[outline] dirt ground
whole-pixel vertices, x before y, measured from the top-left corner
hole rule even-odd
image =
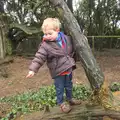
[[[27,75],[28,71],[28,67],[32,60],[21,57],[14,57],[14,59],[13,63],[9,63],[9,64],[5,66],[7,71],[8,71],[8,78],[6,78],[0,77],[0,97],[7,96],[8,96],[21,93],[26,91],[39,89],[41,86],[53,84],[53,80],[51,78],[49,74],[49,71],[45,63],[39,71],[33,78],[27,79],[24,77]],[[104,74],[105,75],[105,79],[108,83],[109,84],[113,82],[120,82],[120,56],[118,55],[109,55],[103,54],[105,55],[100,55],[96,57],[96,59]],[[76,84],[85,84],[89,85],[89,83],[86,76],[84,71],[80,63],[81,62],[77,62],[77,68],[73,73],[74,77],[73,78],[73,83]]]
[[[8,74],[8,78],[5,78],[0,76],[0,97],[9,96],[19,94],[28,91],[32,90],[36,90],[40,88],[42,86],[49,85],[53,84],[53,80],[51,78],[49,74],[49,71],[45,63],[39,71],[33,78],[27,79],[25,78],[28,72],[28,66],[30,65],[31,61],[31,59],[27,59],[23,57],[20,57],[16,56],[14,57],[13,58],[13,62],[3,66],[5,67]],[[120,77],[119,73],[120,69],[120,52],[119,50],[115,51],[111,50],[113,51],[109,51],[101,53],[97,53],[97,57],[95,57],[100,67],[104,74],[106,82],[109,84],[110,84],[113,82],[120,82]],[[81,65],[80,61],[79,61],[75,64],[77,64],[77,68],[73,73],[73,83],[76,84],[82,84],[89,85],[89,82]],[[40,112],[36,112],[29,115],[23,116],[23,120],[29,119],[29,120],[34,118],[37,117],[39,118],[40,114]],[[119,91],[114,93],[115,96],[119,97],[118,100],[120,99],[120,93]],[[113,120],[106,116],[106,117],[103,118],[103,120]],[[17,120],[21,120],[21,116],[19,119],[19,116]]]

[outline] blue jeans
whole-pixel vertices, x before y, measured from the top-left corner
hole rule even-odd
[[[66,93],[66,98],[68,101],[72,99],[72,85],[73,87],[72,80],[72,73],[68,75],[60,75],[54,78],[54,83],[56,91],[57,99],[57,104],[61,105],[59,104],[63,103],[63,102],[64,88]]]

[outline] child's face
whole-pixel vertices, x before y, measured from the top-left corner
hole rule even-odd
[[[53,29],[54,28],[48,27],[44,30],[44,34],[46,39],[55,40],[58,36],[58,31]]]

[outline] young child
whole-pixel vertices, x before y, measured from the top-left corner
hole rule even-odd
[[[35,57],[32,61],[31,65],[29,67],[29,72],[27,76],[26,77],[28,78],[34,76],[34,75],[39,69],[43,64],[46,60],[47,61],[47,65],[49,69],[51,75],[54,80],[54,84],[56,89],[57,101],[57,103],[60,107],[62,111],[68,113],[71,109],[70,105],[78,105],[82,103],[78,100],[76,100],[72,99],[72,72],[75,67],[75,62],[73,58],[73,54],[72,45],[70,37],[66,36],[64,33],[60,32],[60,28],[61,24],[58,18],[48,18],[46,19],[45,19],[42,25],[42,29],[44,34],[42,43],[41,44],[38,50],[35,55]],[[64,88],[66,93],[66,98],[69,104],[66,104],[63,100]]]

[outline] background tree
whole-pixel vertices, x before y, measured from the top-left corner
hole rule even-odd
[[[116,34],[119,32],[116,32],[118,28],[117,29],[117,24],[119,20],[119,9],[118,4],[116,0],[111,1],[111,2],[107,0],[88,0],[90,1],[83,0],[78,2],[79,7],[73,12],[73,5],[72,7],[73,1],[71,0],[65,0],[65,1],[70,9],[74,14],[80,26],[82,31],[87,35],[105,35]],[[9,21],[12,23],[22,24],[27,27],[27,26],[34,27],[39,30],[43,20],[47,17],[52,17],[56,16],[59,17],[58,13],[56,12],[54,8],[52,8],[48,1],[43,0],[39,1],[35,0],[24,0],[20,1],[14,0],[8,1],[10,0],[6,0],[5,2],[4,0],[5,9],[5,13],[9,16]],[[15,32],[11,32],[12,30],[12,28],[10,32],[13,34],[10,39],[16,39],[20,38],[20,40],[24,38],[20,37],[22,33],[17,29],[15,27],[13,28],[17,30],[13,30]],[[100,41],[102,40],[96,40],[95,46],[100,45],[102,49],[103,42]],[[105,43],[106,45],[110,45],[106,43],[112,42],[110,40],[106,40],[104,41]],[[116,45],[116,41],[114,41],[115,43]],[[27,37],[26,34],[25,37]],[[17,44],[17,43],[18,42],[14,43]],[[62,22],[62,17],[61,20]]]
[[[116,0],[111,1],[105,0],[92,0],[85,1],[87,0],[83,0],[78,3],[79,5],[79,6],[74,13],[78,22],[81,26],[81,28],[87,36],[93,36],[97,35],[101,36],[110,35],[116,35],[117,33],[118,25],[120,18],[119,20],[120,15],[119,12],[120,10],[118,6],[119,6],[118,1]],[[114,38],[114,41],[112,41],[112,38],[107,39],[101,38],[102,39],[98,38],[95,41],[95,48],[100,49],[102,49],[104,45],[106,47],[113,46],[115,49],[115,47],[118,42],[118,40]]]
[[[119,20],[119,16],[120,16],[118,12],[120,11],[120,9],[119,9],[117,0],[107,1],[109,0],[91,0],[85,1],[87,0],[83,0],[78,3],[79,5],[78,10],[77,8],[75,12],[74,12],[77,18],[78,17],[78,22],[80,17],[81,18],[83,22],[84,20],[83,26],[84,24],[84,30],[87,31],[87,35],[104,35],[115,34],[114,29],[113,31],[113,27],[116,27],[115,30],[117,27],[117,24]]]
[[[16,50],[22,42],[23,41],[27,39],[29,37],[33,35],[35,38],[35,34],[37,34],[35,39],[38,39],[37,35],[38,36],[42,36],[42,33],[40,31],[40,27],[44,19],[48,16],[58,16],[58,15],[52,7],[51,9],[51,4],[50,6],[49,1],[41,0],[43,1],[31,0],[33,1],[28,0],[24,0],[20,1],[13,0],[11,1],[7,0],[4,4],[5,4],[5,14],[6,12],[7,16],[10,16],[10,20],[8,21],[10,22],[9,27],[9,35],[8,35],[12,43],[12,45],[13,51],[17,51]],[[32,29],[32,33],[31,31]]]
[[[7,41],[6,34],[8,31],[7,23],[8,25],[7,17],[4,13],[4,0],[1,0],[0,3],[0,58],[3,59],[5,57],[7,48],[6,45],[7,47]]]
[[[73,11],[73,0],[67,0],[67,4],[68,6],[72,13]]]

